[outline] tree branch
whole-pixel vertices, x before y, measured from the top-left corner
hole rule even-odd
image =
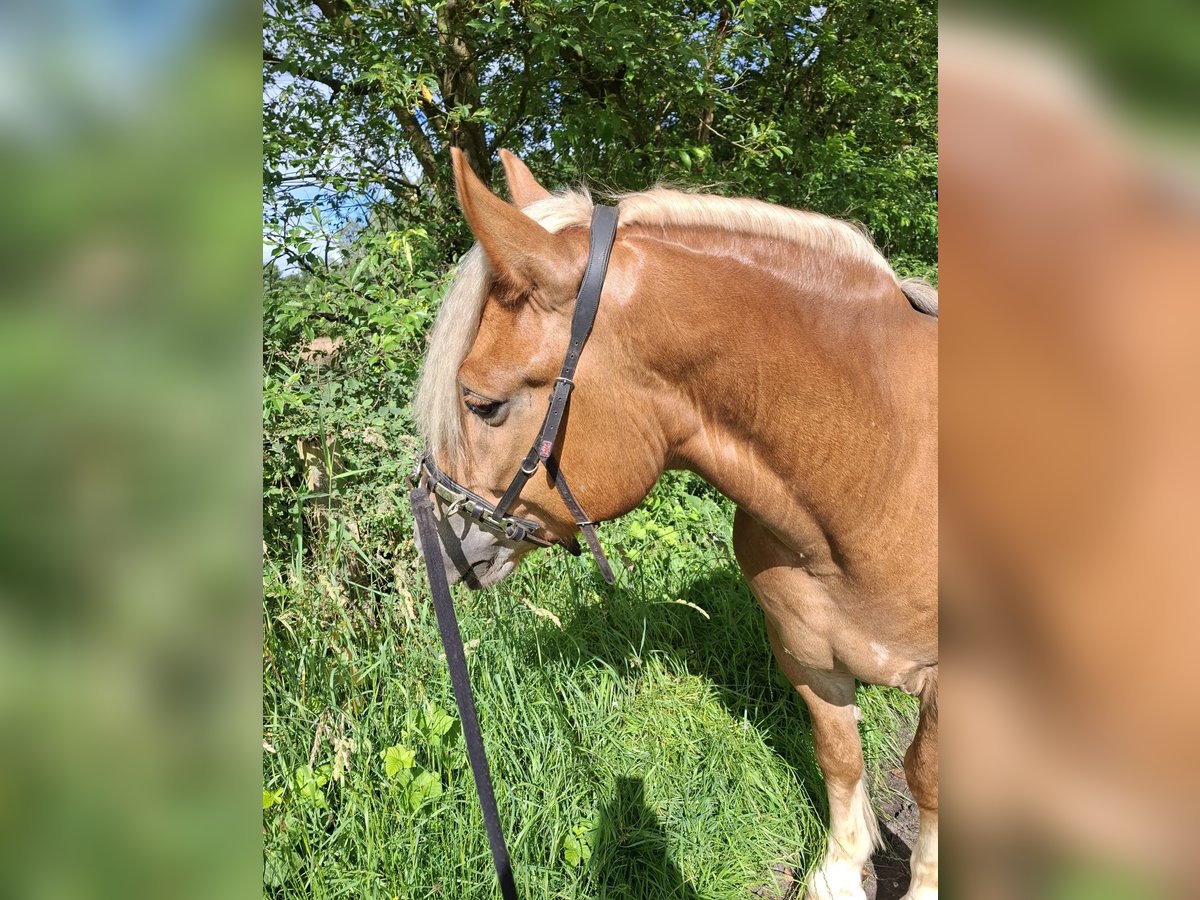
[[[320,10],[324,18],[329,21],[339,18],[349,13],[349,7],[345,0],[313,0],[314,5]]]
[[[508,136],[525,116],[531,84],[529,49],[528,44],[522,51],[523,61],[522,78],[516,110],[503,127],[498,130],[489,149],[489,156],[497,150],[503,147]]]
[[[430,184],[438,191],[440,186],[437,156],[431,141],[422,128],[412,110],[394,104],[390,109],[397,119],[408,140],[409,145]]]
[[[443,52],[441,79],[442,95],[448,110],[461,105],[474,110],[479,107],[479,89],[474,53],[466,37],[466,17],[469,11],[468,4],[460,0],[446,0],[437,11],[438,39]],[[461,121],[457,123],[447,120],[450,142],[462,150],[473,170],[486,182],[491,178],[491,161],[482,123],[475,121]]]
[[[713,130],[713,122],[715,114],[715,98],[711,91],[715,91],[715,84],[710,84],[713,79],[713,71],[718,63],[731,27],[731,20],[729,4],[723,2],[720,7],[717,26],[714,33],[712,48],[706,61],[703,78],[706,89],[710,91],[697,130],[697,143],[702,146],[708,144]]]
[[[409,147],[430,184],[436,192],[441,193],[442,189],[436,151],[413,111],[399,104],[392,103],[387,108],[394,115],[407,141]],[[328,72],[316,71],[281,58],[264,49],[263,56],[264,64],[275,67],[286,74],[326,86],[335,94],[344,94],[361,97],[382,95],[382,90],[377,83],[356,81],[348,83]],[[331,23],[349,16],[350,8],[346,0],[314,0],[314,4],[320,11],[325,20]],[[352,23],[347,22],[344,26],[358,37],[362,37]]]
[[[379,87],[372,83],[356,82],[348,83],[327,72],[319,71],[299,66],[293,62],[273,55],[264,50],[263,55],[264,64],[292,77],[324,85],[336,94],[343,93],[352,96],[368,96],[380,93]]]

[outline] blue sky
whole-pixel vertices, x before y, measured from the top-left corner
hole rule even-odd
[[[30,140],[56,139],[70,132],[74,124],[90,119],[104,121],[136,114],[140,101],[156,87],[165,68],[175,63],[194,41],[204,34],[203,24],[221,10],[218,5],[190,0],[38,0],[15,2],[0,3],[0,128],[11,136]]]

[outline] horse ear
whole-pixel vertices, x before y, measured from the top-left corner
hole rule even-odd
[[[516,155],[505,149],[500,149],[499,154],[502,163],[513,204],[520,209],[534,202],[550,197],[550,192],[537,182],[529,168]]]
[[[561,236],[549,232],[518,209],[493,194],[474,172],[459,148],[451,148],[452,159],[458,197],[469,226],[484,252],[497,279],[516,297],[538,291],[548,303],[554,300],[560,291],[570,291],[573,254],[569,245]]]

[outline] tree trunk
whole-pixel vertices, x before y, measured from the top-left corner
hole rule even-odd
[[[707,93],[706,104],[702,112],[697,130],[697,143],[701,146],[707,145],[710,139],[715,112],[715,97],[716,87],[713,72],[717,65],[731,26],[729,4],[722,3],[719,13],[717,26],[713,36],[713,45],[706,62],[703,80]]]
[[[480,107],[480,95],[474,54],[466,38],[466,23],[469,12],[469,3],[462,0],[446,0],[437,10],[438,36],[443,49],[443,68],[440,74],[440,86],[447,113],[452,115],[455,107],[464,106],[473,113]],[[447,128],[451,144],[460,148],[473,169],[486,184],[491,179],[491,160],[482,122],[472,121],[448,121]]]

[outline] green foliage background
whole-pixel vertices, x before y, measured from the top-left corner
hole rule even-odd
[[[849,0],[815,8],[765,0],[738,3],[630,2],[283,2],[271,0],[264,15],[264,323],[264,889],[269,896],[493,897],[488,856],[432,619],[412,542],[403,481],[417,448],[408,409],[426,335],[456,258],[470,243],[453,197],[448,146],[461,146],[477,171],[500,191],[496,150],[509,147],[549,186],[586,181],[597,189],[636,190],[658,181],[765,199],[862,221],[901,273],[936,275],[936,14],[932,3]],[[543,553],[497,590],[462,598],[462,623],[523,895],[565,897],[743,897],[783,863],[802,873],[821,851],[824,798],[801,705],[774,673],[760,618],[727,549],[730,505],[702,482],[679,473],[668,475],[643,507],[604,529],[604,542],[621,563],[619,584],[606,588],[585,562]],[[912,704],[883,691],[863,689],[865,748],[876,775],[895,765]]]
[[[503,0],[437,4],[321,0],[315,4],[268,0],[264,32],[266,229],[290,259],[303,252],[288,229],[307,217],[314,191],[329,205],[358,206],[366,198],[405,227],[424,225],[448,261],[462,250],[465,237],[457,221],[447,147],[459,145],[486,181],[495,173],[498,148],[516,151],[550,186],[585,181],[614,190],[637,190],[662,180],[803,207],[863,221],[887,255],[903,266],[929,267],[936,258],[936,5],[918,0],[847,0],[811,7],[782,0],[747,0],[741,3]]]

